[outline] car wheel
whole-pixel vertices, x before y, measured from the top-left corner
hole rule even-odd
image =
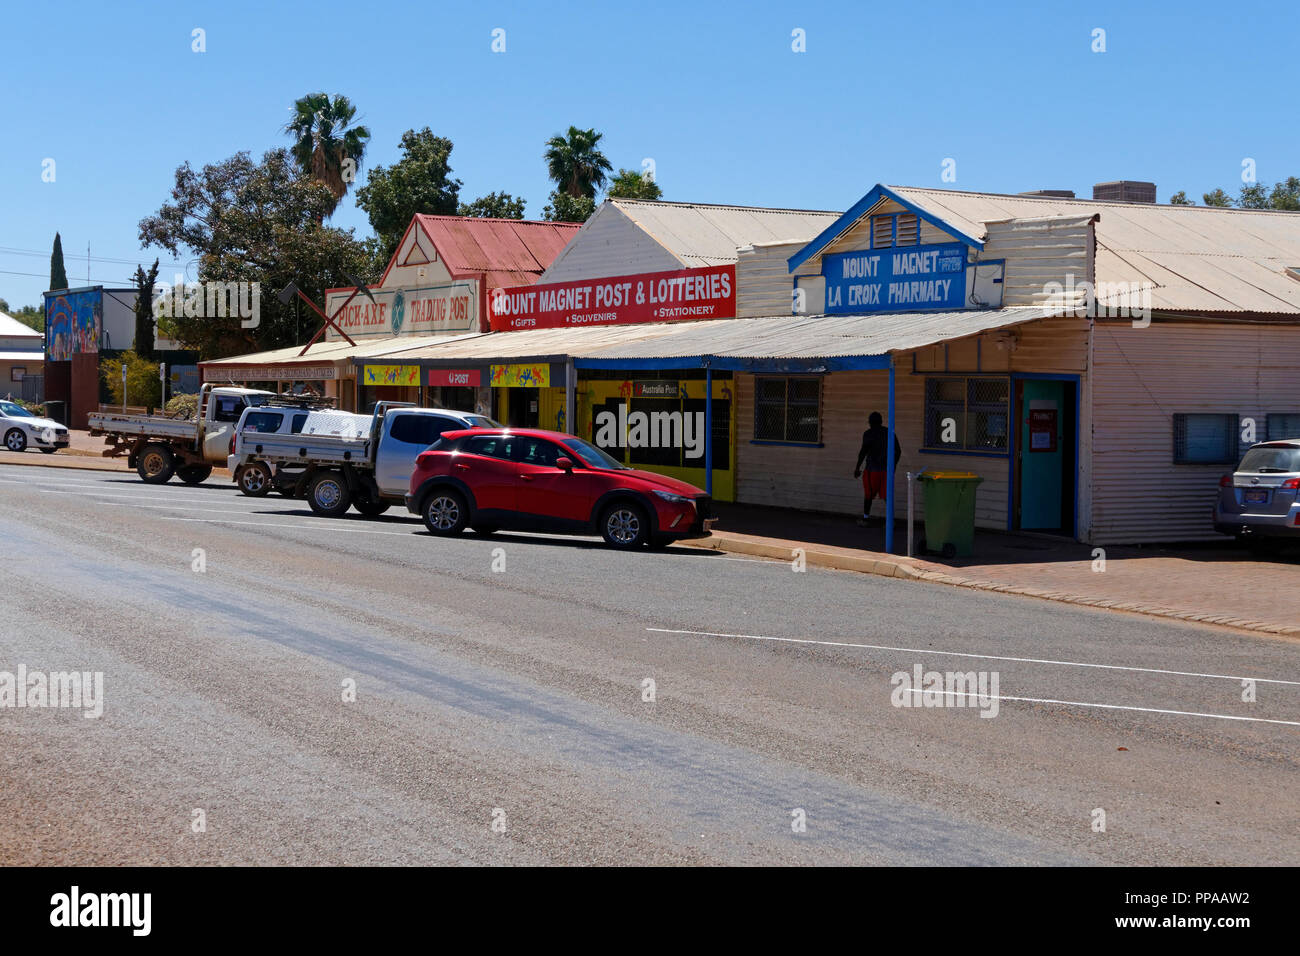
[[[170,480],[175,472],[175,461],[173,453],[167,446],[155,443],[146,445],[137,458],[136,470],[139,476],[144,482],[152,484],[163,484]]]
[[[176,473],[179,478],[187,485],[198,485],[205,481],[211,475],[213,468],[209,465],[190,465],[178,469]]]
[[[4,442],[6,449],[12,452],[22,452],[26,450],[28,444],[26,435],[20,428],[13,428],[5,434]]]
[[[629,501],[613,503],[605,509],[600,520],[600,528],[603,539],[611,547],[622,549],[633,549],[643,545],[649,540],[650,534],[648,521],[641,507]]]
[[[40,451],[45,454],[52,454],[56,452],[58,448],[41,448]]]
[[[368,499],[357,498],[353,503],[353,505],[359,513],[366,517],[371,518],[377,517],[389,510],[391,503],[387,501],[372,502]]]
[[[265,496],[271,488],[271,474],[269,469],[264,463],[255,462],[245,466],[240,472],[238,482],[240,491],[246,496],[257,497]]]
[[[426,526],[431,533],[441,536],[452,536],[462,533],[468,522],[468,509],[465,500],[458,492],[448,489],[436,489],[428,495],[423,507],[422,513]]]
[[[307,491],[307,496],[310,507],[317,515],[328,517],[338,517],[346,513],[352,502],[352,496],[342,476],[333,472],[323,472],[312,479]]]

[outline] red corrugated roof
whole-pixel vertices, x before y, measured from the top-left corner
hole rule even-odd
[[[454,277],[463,277],[487,272],[488,287],[531,284],[547,268],[579,228],[580,224],[534,221],[455,217],[417,214],[416,221],[434,243],[439,255]]]

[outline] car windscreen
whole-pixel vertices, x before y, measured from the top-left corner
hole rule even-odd
[[[489,428],[500,428],[504,427],[499,423],[487,416],[473,415],[464,415],[464,419],[467,423],[466,427]]]
[[[567,438],[565,443],[588,467],[616,470],[630,470],[627,466],[613,458],[601,449],[594,445],[580,438]]]
[[[1283,446],[1257,446],[1247,451],[1236,471],[1243,472],[1266,473],[1281,473],[1300,472],[1300,448]]]
[[[24,408],[14,403],[0,401],[0,412],[9,417],[37,417]]]

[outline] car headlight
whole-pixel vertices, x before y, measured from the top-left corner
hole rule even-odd
[[[676,494],[658,489],[653,489],[653,493],[664,500],[674,503],[690,503],[691,499],[685,496]]]

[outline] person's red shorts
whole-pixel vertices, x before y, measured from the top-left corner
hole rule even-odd
[[[883,501],[886,497],[886,471],[863,471],[862,477],[864,496],[868,501],[878,497]]]

